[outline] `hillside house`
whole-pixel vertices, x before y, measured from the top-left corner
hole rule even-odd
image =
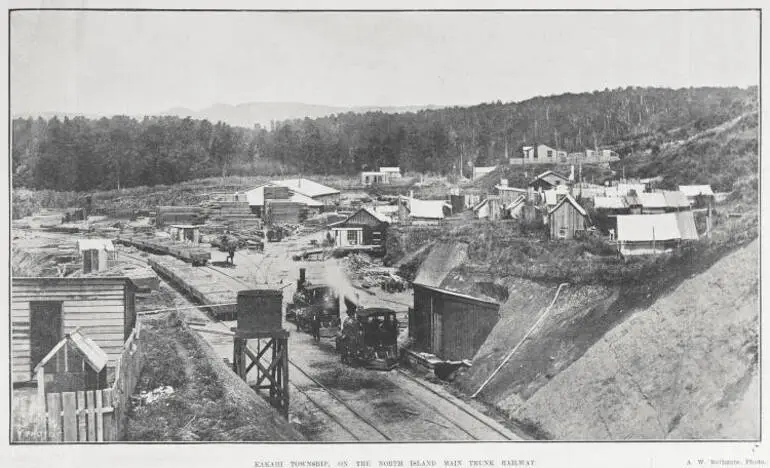
[[[413,341],[415,350],[431,353],[444,360],[471,360],[500,318],[499,309],[501,303],[507,300],[507,290],[490,282],[478,282],[456,271],[467,259],[468,244],[458,242],[436,244],[417,272],[414,284],[414,306],[409,313],[409,334]]]
[[[632,255],[642,255],[657,254],[672,250],[678,245],[682,238],[676,213],[663,213],[659,214],[626,215],[617,217],[617,237],[620,253],[627,256]]]
[[[343,247],[355,245],[374,245],[385,246],[387,228],[390,223],[390,219],[370,208],[366,207],[360,209],[344,220],[330,225],[333,239],[336,247]]]
[[[543,144],[541,144],[534,146],[526,146],[522,147],[522,155],[524,162],[529,164],[542,163],[550,163],[565,162],[567,157],[567,152],[565,151],[555,149]]]
[[[551,239],[574,239],[576,231],[584,231],[589,224],[587,212],[571,195],[567,194],[552,209],[548,211],[548,221]]]
[[[372,171],[362,171],[361,174],[361,182],[363,186],[379,185],[385,183],[387,179],[387,175],[380,172]]]
[[[705,208],[714,204],[715,200],[715,195],[710,185],[679,185],[679,191],[683,192],[687,198],[691,207],[698,208]]]
[[[117,259],[117,253],[111,240],[98,238],[90,238],[86,239],[77,239],[77,253],[82,263],[82,273],[88,273],[106,270],[114,266]]]
[[[380,167],[379,172],[387,175],[388,176],[388,180],[397,179],[402,177],[401,170],[399,167]]]
[[[498,166],[476,167],[475,165],[472,169],[472,179],[475,180],[480,178],[494,171]]]
[[[123,350],[123,344],[136,323],[135,304],[135,285],[126,277],[81,277],[75,278],[13,277],[11,289],[11,371],[13,383],[32,381],[34,368],[68,333],[72,333],[77,329],[100,347],[108,356],[108,367],[114,367]]]
[[[568,177],[562,175],[550,170],[548,170],[536,176],[528,185],[535,190],[548,190],[561,185],[566,185],[570,182]]]

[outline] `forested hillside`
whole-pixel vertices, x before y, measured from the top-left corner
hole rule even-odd
[[[176,183],[180,181],[223,174],[256,174],[286,171],[321,174],[350,174],[384,165],[399,165],[405,171],[456,173],[461,160],[466,171],[470,162],[478,166],[494,164],[519,154],[521,145],[542,142],[571,152],[604,145],[615,148],[623,155],[647,151],[656,156],[670,138],[684,139],[756,110],[757,88],[708,88],[672,89],[630,88],[535,98],[517,103],[492,103],[400,114],[373,112],[364,114],[348,113],[315,119],[296,120],[279,123],[268,129],[258,127],[247,129],[201,120],[161,117],[146,118],[140,121],[126,117],[106,119],[16,119],[13,123],[12,167],[15,187],[79,190]]]

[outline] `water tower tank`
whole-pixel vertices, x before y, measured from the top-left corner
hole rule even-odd
[[[261,332],[282,330],[282,300],[283,294],[282,290],[262,289],[239,291],[237,298],[237,327],[239,331],[257,331]]]

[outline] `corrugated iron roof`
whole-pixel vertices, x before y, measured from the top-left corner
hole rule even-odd
[[[594,199],[594,207],[597,209],[624,209],[628,207],[625,202],[625,199],[621,197],[614,197],[596,196]]]
[[[696,240],[699,238],[694,219],[693,211],[683,211],[675,213],[680,234],[683,240]]]
[[[666,208],[668,205],[665,197],[663,193],[658,192],[654,193],[638,193],[638,197],[641,203],[642,207],[647,208]]]
[[[246,192],[247,201],[250,206],[264,206],[264,187],[274,186],[277,184],[265,184],[254,188]],[[323,206],[323,203],[290,189],[291,194],[287,201],[303,204],[310,207],[319,207]]]
[[[688,208],[690,205],[688,200],[686,196],[683,192],[679,191],[662,191],[663,194],[666,201],[667,206],[673,208]]]
[[[568,194],[562,198],[561,201],[548,212],[549,215],[558,209],[563,203],[567,202],[573,205],[580,214],[587,217],[587,213],[583,207],[569,194]]]
[[[334,188],[326,186],[306,178],[299,178],[297,179],[288,179],[271,181],[273,184],[287,187],[297,193],[311,198],[324,195],[338,194],[340,191]]]
[[[619,241],[651,241],[655,240],[659,241],[680,239],[681,235],[679,230],[676,213],[665,213],[663,214],[621,215],[617,217],[617,224],[618,232],[617,237]]]
[[[699,195],[714,196],[714,193],[710,185],[680,185],[679,190],[684,193],[688,197],[694,197]]]
[[[412,217],[434,219],[443,219],[444,217],[443,207],[447,205],[447,202],[443,200],[429,200],[409,199],[409,209],[411,218]]]

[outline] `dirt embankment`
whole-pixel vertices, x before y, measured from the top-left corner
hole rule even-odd
[[[159,387],[172,386],[174,393],[155,402],[133,408],[129,415],[128,439],[138,441],[250,441],[303,440],[302,436],[267,403],[234,374],[207,344],[184,324],[175,313],[146,320],[142,332],[148,345],[147,360],[136,391],[151,391]]]
[[[525,357],[516,357],[498,377],[498,388],[491,384],[490,393],[497,406],[505,409],[516,420],[537,429],[540,435],[562,439],[625,439],[758,438],[759,411],[757,359],[758,355],[758,240],[724,257],[703,273],[683,281],[676,289],[625,320],[605,334],[573,364],[540,385],[533,384],[541,379],[513,375]],[[542,357],[558,363],[559,355]],[[522,380],[530,380],[530,385],[516,384]],[[533,342],[540,342],[543,337],[533,337]],[[512,389],[502,389],[503,384],[511,385]]]

